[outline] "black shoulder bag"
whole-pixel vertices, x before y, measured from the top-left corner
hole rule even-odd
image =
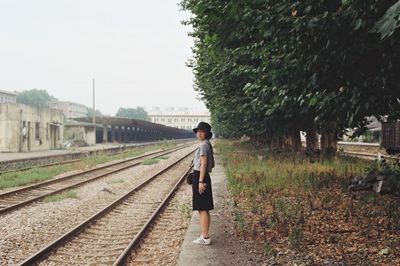
[[[189,172],[186,176],[186,180],[187,184],[192,185],[194,176],[194,172],[192,171],[193,172]],[[192,160],[190,168],[192,169],[193,167],[193,160]]]

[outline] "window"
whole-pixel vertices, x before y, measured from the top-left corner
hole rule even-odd
[[[168,123],[171,123],[172,122],[172,118],[168,118]]]
[[[49,140],[49,123],[47,123],[46,126],[46,140]]]
[[[41,123],[37,122],[35,124],[35,137],[38,141],[40,138],[40,124]]]
[[[181,122],[185,122],[185,118],[181,118]]]

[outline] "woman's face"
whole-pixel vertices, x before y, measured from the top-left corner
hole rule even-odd
[[[199,140],[203,140],[206,139],[207,134],[204,130],[198,129],[196,133],[197,137]]]

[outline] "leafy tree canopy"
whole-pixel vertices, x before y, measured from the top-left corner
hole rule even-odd
[[[148,115],[148,114],[143,107],[131,108],[122,108],[122,107],[118,109],[118,111],[115,116],[120,117],[135,119],[145,120],[149,121],[150,119]]]
[[[57,99],[49,94],[46,90],[40,89],[32,89],[30,90],[26,90],[22,92],[20,92],[17,96],[17,102],[20,103],[37,107],[48,107],[50,102],[57,101]]]

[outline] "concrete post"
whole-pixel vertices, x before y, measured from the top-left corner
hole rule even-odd
[[[123,136],[122,135],[123,131],[122,133],[122,126],[119,125],[118,128],[118,142],[120,142],[121,144]]]
[[[103,125],[103,143],[107,143],[108,141],[108,125]]]
[[[116,133],[115,126],[111,126],[111,141],[112,143],[115,142],[116,138]]]

